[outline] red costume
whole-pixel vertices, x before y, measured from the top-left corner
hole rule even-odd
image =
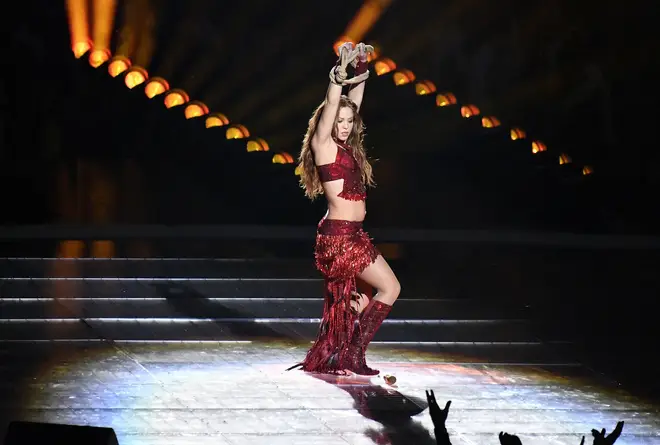
[[[346,144],[335,141],[338,147],[336,157],[333,163],[317,166],[319,177],[321,182],[326,182],[340,179],[344,179],[342,192],[337,195],[345,199],[355,201],[361,201],[366,200],[366,188],[362,179],[360,168],[352,153],[352,148]]]
[[[303,362],[288,369],[301,366],[304,371],[340,374],[344,374],[346,370],[365,375],[375,375],[379,372],[366,366],[365,359],[365,349],[392,307],[379,301],[372,299],[360,316],[351,306],[352,293],[356,291],[356,278],[364,269],[375,261],[379,253],[362,227],[362,221],[329,220],[324,217],[319,223],[316,236],[315,259],[317,269],[322,273],[325,282],[323,315],[316,341]],[[340,179],[344,180],[342,192],[338,196],[350,200],[358,201],[366,199],[366,190],[359,165],[354,157],[350,146],[338,142],[337,155],[333,163],[317,166],[320,180],[324,182]]]

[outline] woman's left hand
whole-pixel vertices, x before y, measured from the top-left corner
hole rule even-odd
[[[368,60],[368,54],[375,52],[373,46],[364,44],[365,43],[359,43],[356,48],[358,51],[358,60],[362,62],[367,62]]]

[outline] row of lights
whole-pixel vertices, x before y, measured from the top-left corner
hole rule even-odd
[[[162,77],[149,78],[148,72],[144,68],[137,66],[133,66],[129,58],[119,55],[112,57],[110,51],[98,49],[91,50],[92,45],[84,42],[73,45],[73,51],[76,58],[80,58],[90,50],[89,62],[92,67],[98,68],[108,61],[108,72],[113,78],[123,74],[125,85],[130,89],[144,84],[145,95],[150,99],[163,95],[164,106],[169,109],[175,107],[185,105],[184,114],[186,119],[190,119],[205,116],[205,128],[228,126],[225,133],[226,139],[241,139],[250,137],[250,131],[242,124],[231,124],[226,114],[215,112],[211,113],[207,105],[200,101],[196,100],[191,101],[189,95],[182,89],[171,89],[169,83]],[[271,151],[268,143],[261,137],[248,140],[246,148],[248,152],[263,151]],[[274,155],[271,163],[278,164],[291,164],[295,161],[289,153],[281,152]]]
[[[379,51],[374,51],[374,70],[379,77],[392,72],[393,83],[397,86],[409,84],[416,81],[416,76],[411,70],[398,68],[396,63],[390,59],[385,57],[380,57]],[[429,80],[420,80],[415,83],[415,94],[422,96],[436,93],[437,89],[434,83]],[[457,100],[455,95],[450,92],[444,92],[436,94],[436,106],[443,107],[457,105]],[[469,104],[461,106],[460,111],[462,117],[467,118],[481,117],[481,112],[476,105]],[[496,128],[502,125],[497,117],[493,116],[482,116],[481,123],[483,128]],[[526,132],[520,128],[512,128],[510,131],[510,137],[512,141],[526,139]],[[531,149],[533,154],[541,153],[547,151],[547,146],[542,142],[538,140],[534,140],[531,144]],[[568,155],[563,153],[559,155],[558,161],[560,165],[572,164],[572,158]],[[593,173],[593,167],[586,165],[582,169],[582,174],[586,176]],[[341,43],[335,43],[335,52]]]

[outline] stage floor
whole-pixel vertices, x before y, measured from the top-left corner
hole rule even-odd
[[[262,340],[241,342],[77,344],[0,342],[0,402],[3,429],[11,419],[114,427],[121,445],[145,444],[197,445],[298,444],[434,444],[433,426],[426,407],[425,389],[434,389],[439,404],[452,400],[447,426],[453,444],[497,444],[500,430],[520,435],[524,445],[579,444],[583,434],[591,444],[591,428],[611,430],[619,419],[626,422],[619,444],[660,444],[660,408],[626,393],[579,366],[481,363],[489,357],[457,355],[443,345],[374,345],[369,352],[370,363],[399,378],[396,387],[388,387],[381,378],[353,380],[345,377],[322,377],[284,369],[302,359],[309,343]]]

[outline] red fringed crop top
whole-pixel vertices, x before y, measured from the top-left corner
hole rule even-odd
[[[343,179],[343,190],[337,195],[348,200],[361,201],[366,199],[366,188],[363,181],[360,168],[355,158],[352,153],[352,148],[345,144],[335,141],[338,147],[335,161],[333,163],[316,166],[321,182],[327,182],[335,180]]]

